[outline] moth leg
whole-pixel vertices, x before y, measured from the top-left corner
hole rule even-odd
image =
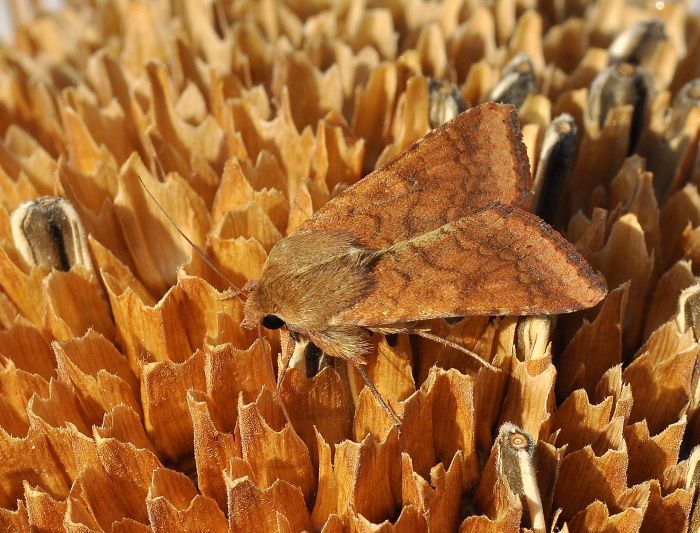
[[[382,407],[387,413],[399,430],[401,427],[401,421],[394,411],[381,395],[373,383],[363,366],[354,362],[351,359],[350,361],[364,379],[365,383]]]
[[[465,347],[434,334],[426,330],[416,328],[408,331],[408,333],[413,334],[434,341],[443,345],[465,353],[473,358],[485,367],[494,371],[499,371],[499,369],[485,360],[474,352]]]

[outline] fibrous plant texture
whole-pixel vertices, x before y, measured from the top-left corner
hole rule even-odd
[[[10,531],[463,531],[696,531],[699,444],[700,210],[700,22],[685,3],[557,0],[434,1],[122,0],[68,1],[60,11],[42,12],[35,2],[14,1],[17,34],[0,51],[0,529]],[[367,373],[403,422],[400,431],[351,367],[320,356],[310,347],[286,372],[276,399],[276,372],[290,340],[281,332],[242,329],[243,300],[180,235],[179,227],[238,288],[259,276],[269,250],[320,207],[458,110],[490,100],[517,106],[535,184],[537,212],[562,233],[607,281],[608,296],[593,309],[555,317],[475,317],[425,324],[433,333],[476,352],[498,369],[486,368],[462,352],[423,337],[375,334]],[[64,198],[85,230],[50,222],[69,244],[57,263],[45,263],[49,248],[36,243],[31,218],[10,217],[27,200],[50,195]],[[65,206],[44,198],[42,206]]]

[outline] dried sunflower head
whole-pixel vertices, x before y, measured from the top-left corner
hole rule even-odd
[[[608,2],[405,2],[302,2],[289,0],[185,2],[71,2],[58,12],[34,11],[30,2],[15,1],[16,34],[0,51],[0,526],[2,530],[161,531],[232,530],[289,531],[632,531],[697,529],[698,353],[697,274],[700,268],[700,108],[696,92],[700,69],[700,21],[684,3]],[[482,356],[499,369],[485,369],[456,349],[405,335],[375,336],[367,373],[404,421],[400,432],[351,368],[327,362],[312,349],[300,353],[278,389],[292,422],[288,424],[275,397],[278,360],[291,346],[285,333],[242,329],[243,301],[192,249],[143,189],[139,176],[173,220],[236,286],[258,278],[271,247],[341,191],[427,133],[436,122],[435,79],[451,89],[447,103],[475,105],[492,97],[514,72],[523,135],[536,183],[537,211],[560,230],[607,280],[609,294],[597,308],[571,315],[529,319],[475,317],[430,323],[433,332]],[[82,227],[29,222],[23,202],[58,196]]]

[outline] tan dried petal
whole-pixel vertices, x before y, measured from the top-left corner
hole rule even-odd
[[[480,507],[485,511],[483,515],[474,515],[467,518],[460,524],[459,533],[475,532],[512,532],[519,531],[523,510],[521,501],[511,490],[506,479],[497,474],[495,447],[485,466],[476,499],[481,495]]]
[[[447,471],[440,462],[430,471],[430,483],[414,470],[410,455],[402,452],[402,492],[401,497],[404,508],[408,505],[414,505],[420,514],[427,517],[430,530],[435,531],[452,531],[456,528],[460,507],[462,483],[462,455],[459,451],[453,458]]]
[[[600,131],[596,131],[597,127],[586,124],[586,128],[570,178],[570,189],[573,200],[572,214],[577,207],[586,207],[590,205],[590,194],[597,185],[607,185],[613,178],[622,164],[628,152],[632,117],[632,106],[613,107],[607,114],[604,125]],[[596,161],[596,172],[593,177],[586,166],[585,161]]]
[[[160,468],[153,471],[152,482],[146,497],[146,505],[148,512],[149,520],[154,532],[167,532],[181,530],[187,531],[195,530],[206,524],[206,530],[213,533],[220,532],[224,533],[228,531],[227,520],[223,512],[211,498],[197,494],[197,490],[191,481],[183,474],[164,468]]]
[[[292,531],[310,530],[311,526],[311,520],[305,506],[304,499],[300,489],[284,481],[275,481],[271,486],[264,490],[260,490],[247,478],[233,479],[225,474],[228,497],[228,506],[229,528],[234,531],[276,531],[277,516],[281,515],[288,520]]]
[[[180,364],[169,360],[144,364],[141,376],[142,401],[144,416],[144,424],[149,436],[161,453],[174,461],[193,452],[192,435],[193,429],[187,403],[188,390],[204,391],[206,386],[204,372],[205,358],[202,351],[198,351]]]
[[[552,416],[552,432],[557,432],[557,443],[560,445],[565,443],[569,453],[579,450],[602,438],[604,445],[601,454],[611,448],[613,443],[605,439],[606,433],[613,418],[613,397],[608,397],[602,402],[594,406],[589,402],[586,392],[580,389],[572,392]],[[618,445],[613,447],[619,449]]]
[[[599,312],[595,319],[590,323],[585,322],[578,330],[560,358],[558,369],[559,375],[556,383],[557,393],[560,398],[564,398],[579,388],[583,388],[591,395],[597,384],[606,370],[621,363],[622,353],[622,321],[627,299],[628,285],[626,284],[609,293],[603,302]]]
[[[596,265],[605,276],[609,287],[615,287],[630,280],[630,282],[623,323],[623,349],[628,350],[635,345],[640,334],[644,308],[644,304],[654,268],[653,253],[647,246],[645,242],[644,232],[633,212],[624,215],[613,224],[610,234],[605,246],[597,256],[595,261]]]
[[[188,395],[188,403],[190,415],[192,419],[194,444],[194,457],[196,462],[198,487],[202,494],[215,500],[221,509],[226,509],[227,501],[226,485],[223,474],[229,464],[230,458],[241,457],[240,445],[232,434],[223,432],[216,427],[206,396],[196,391],[191,391]]]
[[[692,229],[700,224],[700,195],[695,185],[688,184],[669,198],[662,209],[660,222],[661,234],[665,236],[663,255],[661,263],[662,269],[666,269],[673,263],[682,257],[683,237],[683,231],[689,224]]]
[[[634,422],[645,419],[652,434],[656,434],[662,431],[670,424],[678,420],[679,414],[688,403],[691,396],[691,379],[694,367],[700,352],[700,347],[696,346],[685,351],[668,354],[663,354],[667,358],[661,359],[662,353],[645,352],[624,370],[623,379],[631,384],[634,398],[631,420]]]
[[[400,459],[396,431],[392,431],[384,442],[377,442],[369,435],[359,443],[345,441],[336,445],[334,457],[331,461],[330,450],[319,435],[319,485],[313,515],[315,524],[322,524],[330,513],[344,514],[353,512],[361,514],[371,522],[379,523],[393,515],[400,495]]]
[[[49,343],[43,333],[25,319],[19,317],[10,328],[0,332],[0,353],[7,359],[11,361],[13,366],[32,374],[37,374],[47,380],[56,374],[56,359]],[[6,392],[17,390],[13,387],[2,388]]]
[[[113,152],[103,145],[99,146],[91,134],[85,121],[74,109],[64,104],[62,111],[62,118],[65,124],[66,138],[66,150],[68,154],[68,161],[74,171],[86,175],[94,174],[102,164],[117,167],[117,162],[114,157]],[[125,129],[118,124],[112,131],[121,133]]]
[[[612,512],[604,502],[596,501],[589,505],[581,512],[569,520],[568,525],[569,531],[574,532],[599,531],[611,530],[623,533],[631,533],[639,531],[644,517],[644,509],[635,508],[625,509],[618,513]]]
[[[242,458],[250,465],[253,473],[253,481],[258,488],[266,489],[272,486],[275,481],[281,480],[300,488],[304,496],[308,501],[315,486],[315,474],[310,455],[304,443],[288,424],[280,432],[270,427],[254,403],[244,405],[239,402],[239,412],[238,429],[240,433]]]
[[[647,337],[665,322],[674,318],[679,311],[684,312],[679,307],[679,299],[683,290],[695,284],[696,279],[692,272],[690,262],[682,260],[677,262],[661,276],[651,297],[647,313],[643,337]]]
[[[43,378],[37,374],[32,374],[16,368],[11,360],[5,362],[0,370],[0,381],[2,409],[0,413],[2,428],[12,436],[20,437],[25,435],[29,424],[29,417],[26,409],[29,399],[35,394],[47,397],[49,389],[49,383]]]
[[[66,496],[70,488],[63,466],[54,456],[51,452],[52,448],[41,432],[30,428],[26,437],[13,437],[7,434],[4,430],[0,430],[0,454],[2,454],[0,485],[1,507],[7,509],[15,509],[17,500],[22,498],[22,482],[35,486],[40,486],[52,496],[61,498]]]
[[[651,491],[650,492],[649,504],[644,516],[644,520],[642,524],[642,530],[649,531],[670,531],[676,529],[680,531],[685,531],[688,523],[688,518],[693,500],[692,493],[682,489],[678,489],[667,495],[662,495],[658,481],[652,480],[650,484]]]
[[[641,139],[645,142],[639,146],[639,153],[647,158],[650,170],[654,173],[655,188],[662,198],[674,193],[680,189],[688,181],[697,149],[697,131],[700,126],[700,107],[694,107],[685,111],[679,124],[669,124],[667,116],[651,123],[650,128],[646,136]],[[666,114],[670,111],[667,108],[662,110]]]
[[[328,442],[333,444],[351,436],[351,406],[346,391],[346,387],[338,373],[330,368],[325,368],[312,378],[308,380],[298,369],[289,369],[285,375],[281,388],[282,399],[292,420],[295,431],[305,443],[307,448],[310,452],[313,464],[318,464],[316,437],[316,431]]]
[[[120,404],[130,407],[137,413],[141,412],[140,404],[136,399],[139,393],[138,383],[128,366],[126,358],[115,349],[113,345],[97,333],[91,331],[84,338],[53,344],[56,357],[58,379],[71,384],[84,411],[89,419],[98,419],[113,407]]]
[[[234,101],[230,105],[231,125],[241,132],[250,159],[255,160],[260,152],[264,149],[273,154],[288,178],[288,186],[293,189],[295,184],[302,178],[309,175],[311,158],[314,139],[312,131],[308,128],[299,133],[293,121],[288,97],[285,90],[277,116],[273,120],[265,121],[253,116],[250,107]]]
[[[496,25],[493,12],[487,6],[477,5],[473,10],[469,18],[456,29],[450,47],[450,57],[460,59],[454,62],[454,68],[456,69],[457,79],[464,80],[471,71],[471,66],[484,58],[490,58],[494,53],[496,45]],[[496,5],[500,6],[505,3],[499,1]],[[479,101],[475,100],[466,99],[470,101]],[[511,31],[506,34],[510,35]]]
[[[125,518],[129,518],[145,524],[148,520],[145,502],[153,471],[162,466],[151,452],[144,450],[137,450],[131,445],[108,439],[98,439],[96,442],[99,461],[98,465],[84,469],[77,478],[71,490],[71,494],[85,505],[86,509],[103,529],[111,529],[111,524]]]
[[[40,143],[30,133],[15,125],[10,125],[6,131],[3,146],[8,149],[20,168],[22,173],[26,173],[29,179],[42,195],[52,194],[53,184],[53,178],[56,168],[56,161]],[[40,84],[36,89],[44,101],[38,108],[46,111],[48,117],[48,109],[53,107],[48,88]]]
[[[491,350],[496,327],[490,324],[488,317],[474,317],[465,318],[451,324],[444,320],[435,320],[430,322],[431,333],[472,350],[483,357],[488,355]],[[413,363],[414,370],[417,374],[417,383],[422,383],[427,379],[433,366],[444,368],[455,368],[465,373],[479,370],[480,365],[462,352],[421,337],[412,337],[412,344],[415,348],[416,353],[420,353],[421,357]]]
[[[513,57],[521,52],[526,53],[537,70],[544,67],[544,60],[542,40],[542,33],[543,23],[542,18],[538,12],[533,9],[529,9],[518,18],[517,23],[509,42],[509,57]]]
[[[155,448],[147,435],[141,419],[135,411],[123,405],[116,405],[108,412],[104,414],[103,423],[100,427],[93,426],[93,435],[106,439],[114,439],[126,443],[132,444],[137,448],[146,449],[156,454]]]
[[[543,39],[543,50],[544,56],[548,64],[552,63],[558,66],[567,72],[571,73],[579,65],[583,62],[586,52],[596,50],[588,48],[587,35],[585,29],[583,20],[577,18],[563,19],[561,23],[551,27],[546,33]]]
[[[103,279],[107,288],[120,340],[134,370],[138,372],[144,361],[155,360],[165,360],[184,361],[192,352],[180,310],[181,290],[177,287],[172,288],[155,306],[150,306],[142,301],[138,295],[129,287],[122,287],[117,280],[108,273],[103,273]]]
[[[409,454],[412,461],[412,470],[427,479],[432,468],[440,462],[447,469],[457,453],[463,453],[462,480],[464,488],[472,487],[478,477],[478,465],[476,459],[476,428],[482,424],[475,424],[474,387],[472,380],[454,370],[448,371],[435,369],[417,392],[403,402],[402,426],[399,438],[401,450]],[[358,405],[356,420],[362,414]]]
[[[300,52],[294,52],[284,56],[277,56],[273,69],[272,80],[272,94],[280,100],[284,91],[288,91],[289,99],[295,102],[292,111],[295,124],[299,131],[308,126],[314,127],[320,119],[333,109],[342,109],[343,94],[339,68],[335,65],[322,72],[313,66],[307,55]]]
[[[541,361],[535,360],[524,362],[514,359],[506,394],[499,423],[511,422],[519,426],[528,433],[536,436],[549,433],[547,420],[554,409],[554,386],[556,374],[556,369],[551,363],[542,369]]]
[[[342,116],[331,115],[325,120],[319,121],[316,131],[316,140],[315,153],[312,159],[312,176],[316,182],[323,184],[329,191],[333,191],[344,184],[353,184],[361,177],[365,146],[364,139],[356,138],[350,133],[349,128]]]
[[[119,189],[114,200],[115,211],[134,262],[139,277],[154,294],[163,294],[174,281],[173,275],[178,266],[186,262],[192,252],[190,247],[145,190],[139,178],[183,232],[196,243],[202,244],[209,225],[208,213],[202,199],[178,174],[170,174],[164,183],[152,177],[138,157],[134,154],[122,168],[119,177]]]
[[[268,253],[272,247],[282,236],[265,212],[260,206],[254,203],[250,203],[245,208],[233,211],[229,211],[224,215],[214,231],[218,238],[223,239],[230,239],[239,237],[252,238],[256,239]]]
[[[132,73],[138,73],[142,71],[144,65],[150,60],[165,59],[165,52],[162,31],[158,18],[153,6],[146,4],[138,3],[136,4],[123,6],[120,15],[121,21],[129,21],[125,28],[127,34],[124,39],[126,45],[121,58]]]
[[[216,265],[220,265],[220,269],[233,284],[239,287],[243,286],[247,280],[259,278],[267,256],[265,249],[257,240],[243,237],[239,237],[232,239],[221,239],[218,235],[212,234],[209,239],[209,251]],[[209,267],[202,266],[197,268],[194,272]],[[221,284],[220,280],[214,283]]]
[[[239,209],[243,208],[251,202],[255,202],[256,198],[256,193],[245,174],[239,160],[233,157],[226,162],[220,184],[213,202],[211,212],[212,225],[218,224],[226,212],[230,210]]]
[[[47,328],[56,340],[68,340],[72,338],[81,336],[89,330],[94,330],[112,340],[115,336],[115,329],[106,297],[96,279],[82,268],[74,268],[67,272],[52,271],[44,280],[44,285],[47,304],[46,316]],[[90,309],[90,313],[85,313],[86,309]]]
[[[648,479],[661,479],[666,469],[672,466],[677,462],[681,444],[681,440],[686,427],[686,421],[683,416],[678,422],[670,424],[660,433],[651,437],[645,420],[626,427],[624,433],[629,453],[628,482],[632,484],[640,483]]]
[[[377,161],[377,166],[389,160],[405,150],[410,145],[431,130],[429,122],[429,93],[428,78],[415,76],[407,80],[405,91],[399,98],[396,112],[394,116],[392,129],[395,142],[387,145],[381,153]]]
[[[42,289],[42,282],[45,272],[37,268],[32,268],[28,274],[24,272],[17,265],[21,263],[21,259],[3,246],[0,246],[0,286],[20,312],[34,324],[38,326],[42,326],[44,311],[43,299],[41,295]]]
[[[398,81],[396,67],[390,63],[384,63],[373,70],[364,88],[358,90],[352,124],[352,130],[356,136],[365,139],[365,157],[363,167],[364,171],[371,170],[374,166],[377,159],[386,144],[392,118],[391,110],[394,106]]]
[[[26,510],[27,516],[27,526],[36,530],[51,531],[59,531],[63,528],[65,516],[67,512],[67,502],[53,498],[39,487],[33,487],[25,481],[24,486],[24,495],[27,506]]]
[[[562,460],[554,497],[554,506],[562,508],[563,512],[563,518],[567,520],[595,500],[601,501],[609,508],[615,508],[618,501],[627,489],[626,474],[628,463],[627,454],[623,451],[609,450],[600,457],[596,457],[589,445],[580,450],[567,455]]]

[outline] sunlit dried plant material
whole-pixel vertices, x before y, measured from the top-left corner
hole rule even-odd
[[[633,406],[631,421],[636,422],[644,418],[648,425],[650,433],[656,435],[671,423],[678,419],[678,414],[688,403],[691,397],[691,380],[693,369],[698,357],[698,346],[694,346],[683,351],[669,354],[659,353],[660,349],[644,353],[636,359],[623,373],[623,378],[631,384],[635,402]],[[661,397],[664,401],[660,402]]]
[[[63,271],[79,266],[88,271],[92,271],[92,263],[88,252],[85,231],[77,213],[71,204],[63,199],[55,197],[43,197],[21,204],[12,214],[12,233],[16,247],[27,264],[33,267],[38,267],[48,271],[54,268]]]
[[[453,0],[375,3],[283,0],[255,2],[92,3],[39,12],[31,0],[13,0],[16,33],[0,52],[0,289],[0,529],[137,532],[193,529],[285,531],[533,531],[530,511],[495,468],[499,423],[516,422],[531,435],[546,531],[673,531],[698,525],[696,467],[700,435],[697,280],[700,269],[700,223],[697,83],[700,21],[685,3],[498,0],[489,6]],[[242,329],[243,301],[188,245],[144,193],[136,178],[140,176],[174,220],[237,286],[260,276],[270,251],[332,200],[429,131],[429,78],[447,82],[468,107],[486,102],[508,63],[522,52],[530,57],[534,82],[519,111],[526,157],[545,206],[533,204],[607,280],[611,293],[597,307],[568,316],[441,319],[417,323],[454,345],[406,334],[371,336],[366,371],[402,420],[400,432],[352,367],[305,349],[277,388],[276,378],[292,345],[283,333]],[[14,248],[9,215],[18,205],[50,194],[70,202],[83,225],[92,269],[73,266],[67,273],[34,267]],[[628,70],[632,81],[645,69],[643,91],[623,89],[621,101],[595,88],[608,68]],[[477,179],[490,192],[502,185],[502,172],[491,168]],[[495,368],[484,367],[453,346],[473,351]],[[555,127],[562,112],[571,115],[569,132]],[[449,197],[456,189],[441,171],[440,187]],[[280,392],[291,426],[274,397]]]
[[[547,221],[554,223],[558,208],[561,202],[566,180],[571,170],[575,156],[578,137],[578,130],[573,117],[567,114],[562,114],[552,120],[545,129],[538,155],[536,171],[533,176],[534,182],[534,203],[537,207],[536,211]]]
[[[692,503],[692,493],[679,488],[665,495],[657,480],[650,481],[650,495],[648,507],[644,517],[642,528],[649,528],[649,530],[670,530],[677,529],[685,532]]]
[[[401,496],[403,505],[415,505],[421,514],[428,517],[428,525],[431,530],[446,531],[455,529],[459,515],[460,497],[462,482],[462,455],[459,451],[454,457],[447,471],[442,463],[438,463],[431,471],[429,481],[414,471],[409,454],[402,452],[402,479]]]
[[[500,475],[504,476],[513,492],[520,497],[523,504],[523,508],[527,508],[530,527],[535,533],[541,533],[547,530],[536,474],[536,467],[534,459],[535,449],[535,443],[532,436],[514,424],[506,422],[499,428],[497,440],[498,454],[497,462]]]
[[[684,92],[679,92],[669,106],[668,93],[662,93],[652,105],[649,128],[641,138],[639,151],[648,161],[649,168],[654,174],[654,186],[660,198],[664,199],[676,192],[692,179],[694,161],[697,157],[697,139],[696,134],[700,117],[700,99],[692,97],[693,91],[700,92],[697,85],[692,82],[683,87]]]
[[[453,84],[448,82],[431,79],[429,82],[429,121],[432,128],[435,128],[444,123],[450,120],[466,109],[462,96],[457,87]]]
[[[503,69],[501,73],[501,78],[497,85],[491,90],[488,99],[495,102],[505,103],[513,105],[519,108],[524,102],[527,95],[536,91],[536,78],[532,62],[526,54],[520,53],[513,58]]]
[[[577,332],[564,351],[559,362],[557,385],[557,393],[560,399],[565,398],[577,389],[582,388],[591,393],[606,370],[622,363],[622,334],[624,314],[627,306],[629,287],[625,285],[610,292],[604,301],[595,319],[590,323],[584,323]],[[592,348],[598,356],[592,362],[588,356]]]
[[[636,23],[630,26],[618,35],[608,48],[611,62],[619,63],[617,62],[640,64],[652,53],[654,48],[658,42],[667,38],[665,31],[664,21],[659,18],[655,17],[644,21]]]
[[[194,484],[184,475],[168,469],[163,468],[154,470],[153,479],[146,498],[146,502],[149,518],[155,517],[153,529],[157,532],[165,532],[179,529],[185,531],[195,529],[206,522],[208,531],[225,533],[228,529],[227,520],[223,512],[212,499],[198,494]]]
[[[662,479],[666,469],[676,464],[680,450],[681,441],[686,424],[684,416],[678,422],[670,424],[660,433],[651,437],[645,420],[625,427],[625,440],[629,450],[630,462],[628,470],[628,481],[630,485],[640,483],[648,479]]]
[[[291,427],[287,426],[278,431],[267,422],[255,403],[239,405],[238,432],[240,432],[242,459],[248,463],[253,473],[252,480],[259,489],[266,489],[281,480],[301,489],[305,499],[309,502],[314,485],[315,477],[309,452],[304,443]]]

